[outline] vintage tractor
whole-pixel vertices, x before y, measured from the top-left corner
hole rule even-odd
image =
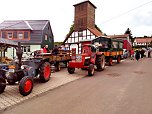
[[[70,74],[73,74],[75,70],[75,68],[79,68],[88,70],[88,74],[89,76],[93,76],[95,71],[95,65],[98,71],[100,71],[104,70],[105,66],[105,57],[103,53],[101,52],[99,52],[98,46],[97,46],[90,44],[86,44],[82,46],[82,54],[76,54],[76,49],[74,49],[76,48],[72,49],[72,61],[69,62],[68,67],[67,69]]]
[[[51,67],[49,62],[46,61],[48,60],[41,58],[43,57],[37,57],[35,56],[23,59],[22,56],[23,52],[22,52],[20,43],[18,43],[18,48],[17,46],[16,54],[18,59],[11,62],[8,66],[9,70],[7,71],[3,69],[0,69],[0,93],[2,93],[4,91],[7,84],[6,81],[11,85],[15,84],[17,81],[19,84],[19,92],[24,96],[25,96],[31,93],[33,88],[33,79],[38,75],[41,81],[41,82],[45,82],[49,81],[51,73]],[[8,75],[6,75],[6,72],[8,72]]]

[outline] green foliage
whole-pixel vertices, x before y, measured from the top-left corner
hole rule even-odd
[[[70,28],[69,33],[65,36],[67,37],[70,33],[71,35],[71,33],[74,29],[74,24],[72,24]]]
[[[54,44],[54,42],[49,42],[48,40],[44,40],[41,46],[41,47],[45,47],[43,46],[48,45],[48,49],[52,49]]]
[[[53,42],[55,43],[53,44],[58,46],[63,44],[63,42]]]

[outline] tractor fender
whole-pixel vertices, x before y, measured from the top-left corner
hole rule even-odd
[[[28,70],[28,76],[30,76],[34,77],[36,72],[34,68],[33,67],[29,67]]]

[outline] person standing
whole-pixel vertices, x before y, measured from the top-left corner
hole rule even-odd
[[[48,45],[46,45],[42,47],[41,52],[42,53],[49,53]]]
[[[46,52],[49,53],[50,52],[48,48],[48,45],[45,45]]]
[[[148,53],[148,58],[151,58],[151,50],[149,48]]]
[[[56,44],[54,48],[53,47],[52,53],[53,55],[57,55],[59,50]]]
[[[136,51],[135,57],[137,61],[140,59],[140,52],[141,51],[137,50]]]

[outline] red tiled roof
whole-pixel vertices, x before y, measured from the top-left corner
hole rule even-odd
[[[148,38],[140,37],[142,38],[137,38],[134,40],[138,43],[150,43],[152,40],[152,38]]]
[[[130,35],[128,34],[124,34],[122,35],[108,35],[108,37],[113,38],[126,38]]]
[[[103,32],[101,32],[95,28],[91,29],[93,28],[89,28],[87,29],[97,37],[104,35],[101,33]]]
[[[89,31],[97,37],[102,36],[103,36],[102,32],[101,32],[95,28],[88,28]],[[63,42],[65,43],[73,32],[74,32],[74,30],[72,31],[68,34]]]

